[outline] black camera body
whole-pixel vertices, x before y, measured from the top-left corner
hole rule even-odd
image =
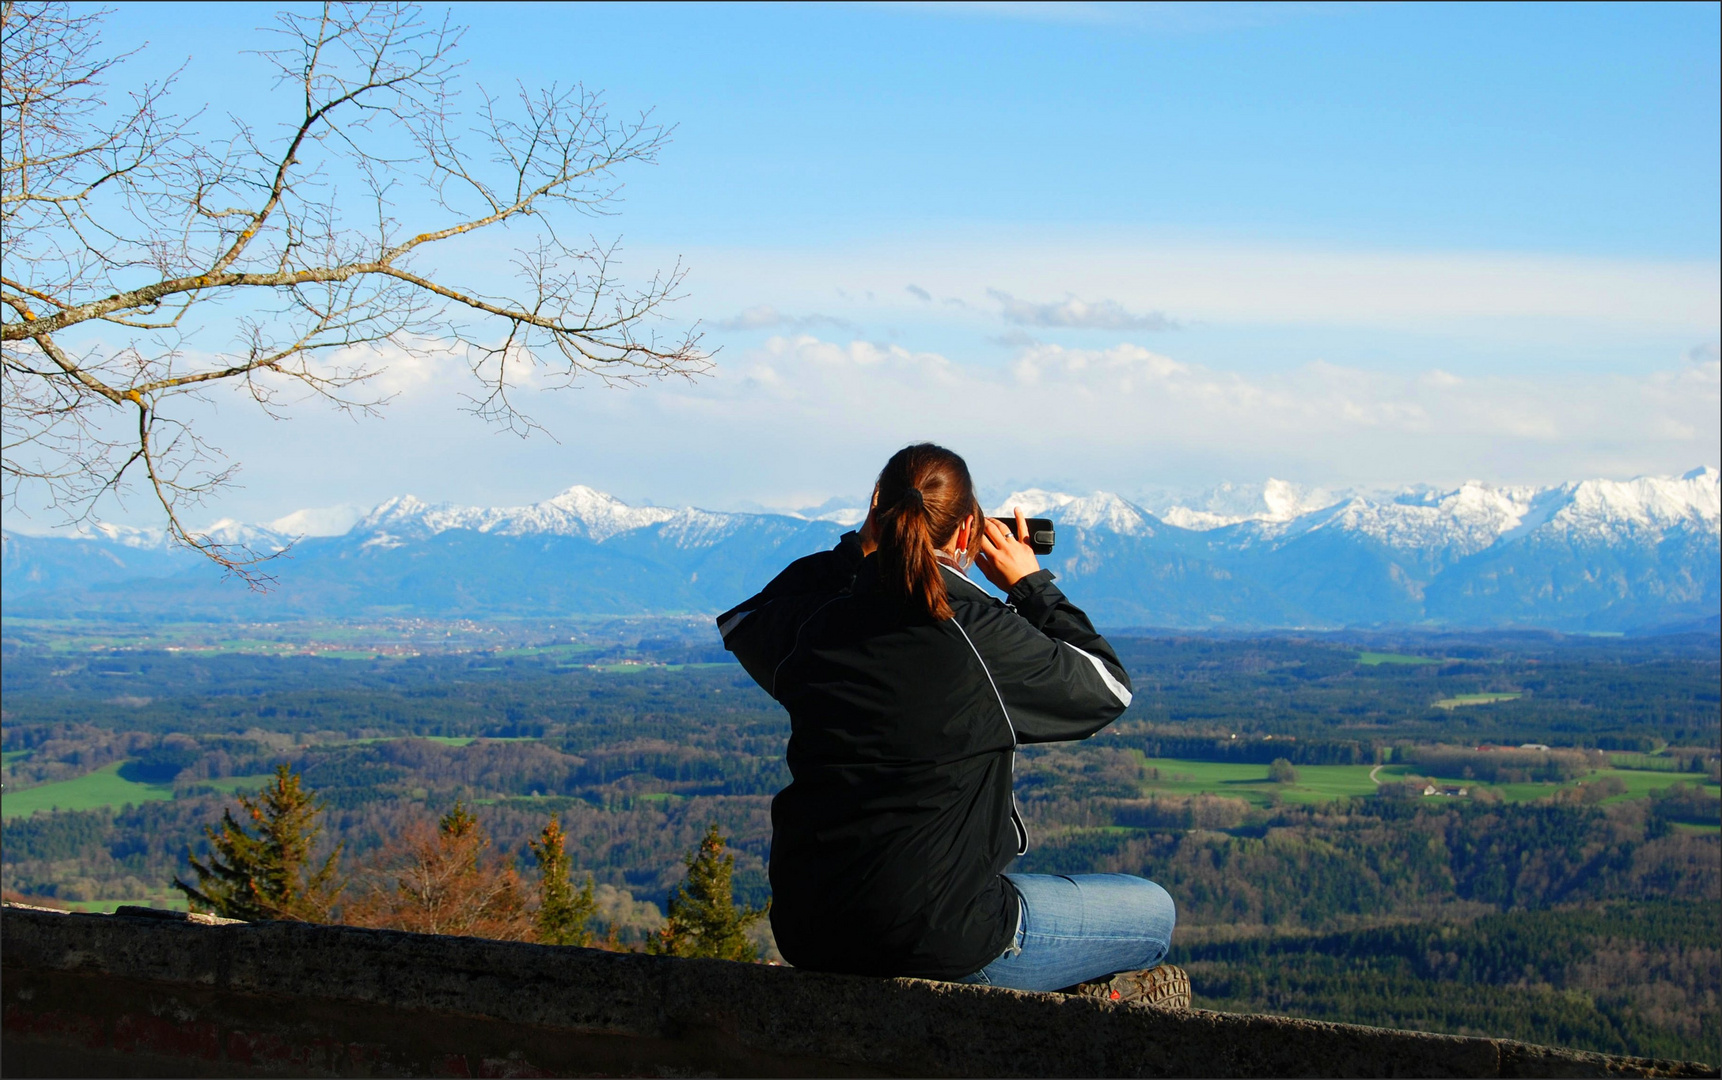
[[[1028,543],[1036,555],[1046,555],[1053,551],[1056,538],[1054,522],[1049,518],[1029,517],[1024,519],[1028,532]],[[1016,533],[1016,522],[1014,516],[993,518],[1003,524],[1014,536]]]

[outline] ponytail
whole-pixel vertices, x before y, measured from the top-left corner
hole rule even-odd
[[[916,444],[896,453],[882,471],[875,489],[874,526],[882,579],[888,591],[899,595],[935,619],[944,620],[953,616],[936,552],[949,542],[966,518],[972,518],[969,556],[978,545],[981,517],[966,463],[955,453],[932,444]]]

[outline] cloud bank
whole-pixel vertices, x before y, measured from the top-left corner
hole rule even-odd
[[[714,377],[630,389],[525,392],[521,403],[549,432],[526,440],[498,433],[457,410],[472,377],[459,362],[404,367],[385,419],[360,421],[308,407],[284,423],[259,423],[251,406],[216,407],[199,422],[203,433],[244,464],[241,484],[218,508],[221,515],[267,521],[298,506],[329,508],[293,521],[293,531],[325,532],[358,507],[401,493],[483,505],[530,502],[576,482],[637,502],[729,508],[749,504],[808,506],[834,496],[859,498],[888,454],[912,440],[935,439],[967,455],[982,485],[994,490],[1035,486],[1073,491],[1110,490],[1138,498],[1147,491],[1278,477],[1303,484],[1369,487],[1466,481],[1525,483],[1672,473],[1722,462],[1722,366],[1712,345],[1678,351],[1649,373],[1461,374],[1438,367],[1391,373],[1325,362],[1260,372],[1219,369],[1131,340],[1095,349],[1029,339],[1001,363],[958,360],[945,353],[857,337],[778,333],[754,347],[727,351]]]
[[[261,422],[253,405],[215,395],[199,432],[243,464],[240,483],[212,512],[245,520],[269,520],[297,507],[367,506],[402,492],[481,505],[529,502],[579,481],[637,503],[806,506],[864,491],[886,455],[909,440],[939,439],[967,454],[985,485],[1141,492],[1279,477],[1305,484],[1367,487],[1477,480],[1518,483],[1673,473],[1722,462],[1717,266],[1497,255],[1420,255],[1090,242],[1041,245],[904,241],[889,251],[694,251],[700,310],[722,351],[713,377],[626,389],[539,390],[530,364],[514,369],[525,384],[515,399],[548,433],[517,440],[459,412],[475,385],[464,359],[430,350],[417,359],[379,351],[376,391],[395,397],[380,420],[355,420],[306,405],[287,422]],[[298,528],[333,528],[309,516]]]
[[[1581,339],[1602,327],[1621,334],[1676,332],[1696,341],[1713,339],[1722,320],[1722,267],[1714,262],[1655,261],[1492,252],[1415,252],[1320,249],[1060,234],[999,240],[988,236],[942,235],[905,238],[890,244],[821,249],[709,248],[642,252],[649,259],[684,257],[695,268],[689,284],[702,304],[746,308],[769,296],[778,309],[827,310],[834,295],[895,298],[904,312],[923,310],[933,297],[958,299],[977,310],[998,311],[1002,298],[1028,306],[1010,309],[1032,326],[1096,326],[1055,302],[1018,300],[1025,297],[1104,297],[1088,303],[1088,320],[1114,320],[1104,330],[1157,329],[1127,322],[1163,310],[1188,323],[1299,327],[1328,326],[1450,334],[1463,339],[1534,341]]]
[[[784,328],[808,328],[818,326],[825,326],[843,329],[853,329],[853,324],[842,318],[817,313],[805,316],[791,316],[770,305],[755,305],[730,318],[718,321],[715,325],[721,330],[743,331]]]
[[[913,439],[936,439],[967,453],[986,482],[1029,482],[1133,492],[1150,485],[1285,476],[1306,482],[1372,485],[1465,480],[1532,482],[1676,472],[1716,461],[1722,440],[1722,366],[1714,359],[1671,358],[1667,367],[1647,375],[1463,376],[1438,368],[1394,375],[1320,362],[1277,373],[1249,375],[1189,363],[1134,342],[1094,350],[1037,342],[1021,347],[1006,366],[961,363],[937,352],[861,340],[837,341],[813,335],[780,335],[733,361],[711,386],[636,402],[692,446],[708,438],[723,445],[726,458],[744,461],[757,490],[821,491],[820,476],[866,476],[889,451]]]
[[[1008,322],[1022,326],[1052,327],[1082,329],[1163,331],[1177,328],[1177,324],[1158,311],[1136,315],[1112,299],[1089,302],[1070,296],[1061,302],[1039,303],[1022,300],[996,288],[988,288],[987,294],[1000,305],[1002,317]]]
[[[1023,347],[1005,368],[958,363],[942,355],[861,340],[838,342],[802,335],[773,337],[725,377],[722,397],[786,421],[792,413],[857,428],[938,429],[977,434],[994,429],[998,416],[1037,417],[1022,435],[1051,445],[1094,442],[1134,451],[1164,445],[1254,448],[1261,453],[1333,458],[1334,471],[1354,474],[1372,469],[1340,460],[1355,449],[1391,457],[1447,446],[1448,461],[1425,457],[1408,475],[1450,471],[1477,448],[1508,443],[1619,448],[1688,443],[1686,455],[1712,454],[1718,440],[1722,368],[1712,352],[1647,376],[1461,377],[1438,368],[1398,376],[1315,361],[1290,372],[1252,376],[1190,364],[1128,341],[1102,350],[1036,343]]]

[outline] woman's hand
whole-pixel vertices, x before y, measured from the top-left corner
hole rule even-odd
[[[976,563],[988,580],[1001,590],[1007,592],[1021,579],[1040,569],[1036,556],[1028,542],[1028,529],[1021,508],[1015,508],[1015,534],[1001,522],[992,518],[983,518],[983,530]]]

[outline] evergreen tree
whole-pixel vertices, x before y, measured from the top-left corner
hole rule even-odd
[[[528,840],[528,845],[540,863],[539,902],[535,918],[538,937],[541,944],[591,946],[595,935],[587,925],[596,912],[593,877],[589,873],[579,893],[574,892],[570,880],[571,859],[565,850],[565,836],[557,816],[552,816],[537,842]]]
[[[185,855],[198,883],[194,886],[175,877],[172,885],[186,896],[192,908],[235,919],[327,922],[344,885],[335,877],[343,845],[337,845],[320,867],[311,869],[311,851],[322,827],[315,822],[322,809],[312,792],[302,786],[300,776],[285,764],[277,766],[273,781],[256,796],[238,795],[239,802],[256,835],[236,820],[230,809],[225,811],[219,828],[203,827],[211,849],[205,860]]]
[[[684,858],[689,874],[668,901],[668,923],[646,942],[649,954],[710,958],[750,962],[759,960],[759,950],[747,939],[746,930],[769,912],[769,903],[762,909],[737,909],[732,896],[734,857],[725,853],[726,842],[714,822],[696,849]]]
[[[450,811],[439,819],[438,828],[441,835],[449,841],[459,841],[480,836],[477,819],[464,805],[462,801],[457,799]],[[482,844],[474,844],[470,853],[474,865],[478,860]]]

